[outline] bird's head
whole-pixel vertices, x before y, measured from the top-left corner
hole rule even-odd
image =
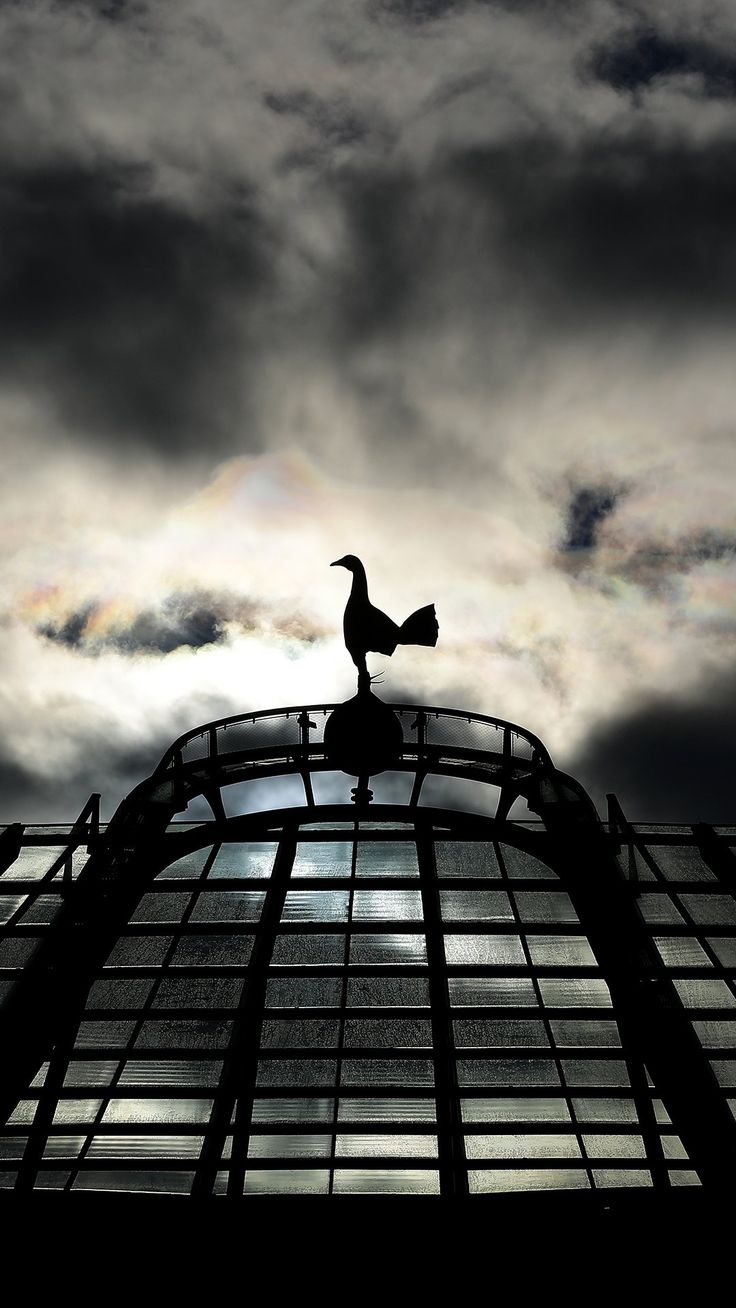
[[[341,558],[331,563],[330,566],[342,566],[353,573],[361,571],[362,567],[361,561],[355,555],[346,555]]]

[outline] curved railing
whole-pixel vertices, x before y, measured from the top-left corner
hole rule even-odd
[[[330,715],[338,704],[317,704],[246,713],[208,723],[184,734],[169,747],[149,780],[154,790],[158,790],[162,799],[169,799],[172,786],[201,782],[205,776],[218,787],[251,777],[281,773],[322,771],[334,768],[325,750],[324,733]],[[497,783],[516,783],[531,775],[554,769],[545,745],[528,730],[502,719],[445,708],[400,704],[389,705],[401,722],[404,739],[396,769],[418,772],[458,772]]]

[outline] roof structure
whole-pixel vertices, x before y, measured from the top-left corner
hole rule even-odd
[[[100,825],[94,796],[71,827],[7,827],[0,836],[1,976],[0,1187],[17,1198],[41,1192],[187,1196],[192,1200],[380,1196],[501,1204],[534,1195],[547,1204],[571,1198],[603,1211],[627,1200],[727,1191],[736,1157],[736,827],[631,825],[612,796],[603,822],[580,784],[557,770],[539,739],[511,723],[449,709],[391,704],[404,742],[391,767],[412,777],[408,803],[374,803],[365,777],[342,802],[315,802],[316,775],[336,767],[324,739],[332,704],[244,715],[199,727],[172,745],[151,777],[130,793],[108,826]],[[494,817],[421,802],[428,776],[459,776],[498,788]],[[244,812],[228,808],[228,787],[287,774],[302,778],[303,804]],[[186,821],[187,804],[204,795],[212,819]],[[517,797],[527,800],[529,819],[508,817]]]

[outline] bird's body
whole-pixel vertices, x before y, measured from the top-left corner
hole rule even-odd
[[[366,653],[377,652],[390,657],[398,644],[420,644],[430,646],[436,645],[439,630],[434,605],[428,605],[414,613],[400,626],[370,602],[365,569],[357,556],[347,555],[330,566],[343,566],[353,573],[352,589],[345,609],[343,624],[345,644],[359,672],[359,686],[367,680]]]

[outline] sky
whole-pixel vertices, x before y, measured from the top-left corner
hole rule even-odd
[[[437,647],[368,658],[386,699],[460,707],[517,722],[542,737],[557,765],[579,777],[597,801],[613,790],[632,819],[734,821],[736,486],[736,7],[724,0],[164,0],[0,0],[0,548],[0,821],[72,820],[95,789],[108,816],[179,734],[210,719],[259,708],[345,700],[356,688],[340,627],[350,576],[328,564],[347,552],[363,558],[373,601],[398,621],[434,601],[441,629]]]

